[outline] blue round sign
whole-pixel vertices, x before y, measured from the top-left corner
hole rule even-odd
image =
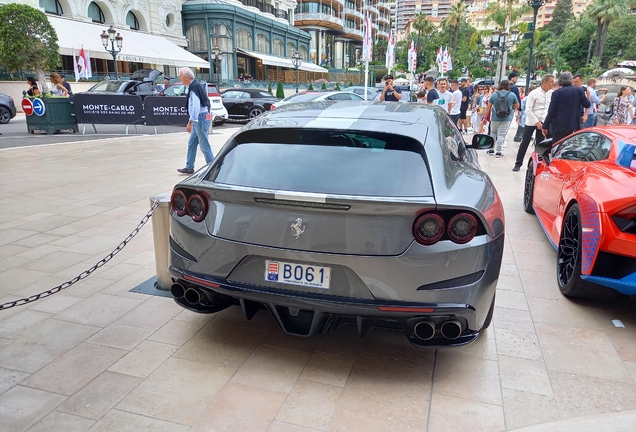
[[[45,106],[43,101],[39,98],[35,98],[34,100],[33,98],[33,110],[35,114],[39,116],[43,116],[45,113]]]

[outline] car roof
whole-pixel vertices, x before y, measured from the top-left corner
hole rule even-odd
[[[375,131],[380,132],[395,131],[395,133],[411,137],[423,143],[426,137],[426,129],[422,125],[432,129],[439,129],[438,124],[446,119],[446,112],[438,106],[395,102],[361,101],[323,101],[292,104],[284,105],[271,111],[267,111],[242,129],[289,128],[307,128]],[[396,123],[400,126],[395,127]]]
[[[246,92],[252,94],[256,93],[260,95],[260,92],[263,92],[268,93],[267,89],[253,88],[229,88],[224,91],[224,92],[231,91],[241,91]]]

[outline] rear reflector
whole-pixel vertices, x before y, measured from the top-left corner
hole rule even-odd
[[[183,278],[188,281],[207,286],[214,288],[217,288],[221,285],[201,279],[186,275],[183,275]]]
[[[378,309],[384,312],[402,312],[409,313],[407,312],[414,313],[431,313],[436,310],[433,308],[429,308],[407,307],[387,307],[379,306]]]

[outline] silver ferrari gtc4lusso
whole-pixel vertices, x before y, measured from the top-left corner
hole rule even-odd
[[[412,344],[419,346],[453,346],[472,342],[491,321],[504,244],[504,210],[491,179],[480,169],[475,150],[493,147],[493,138],[478,134],[468,146],[442,108],[413,104],[369,102],[319,102],[289,106],[265,113],[234,134],[212,162],[176,186],[171,197],[169,272],[174,282],[170,290],[177,304],[195,312],[214,313],[233,305],[241,307],[247,319],[265,308],[285,332],[303,337],[333,332],[343,322],[355,323],[362,337],[377,324],[402,329]]]

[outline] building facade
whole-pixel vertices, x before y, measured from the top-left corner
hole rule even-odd
[[[268,71],[273,68],[293,68],[291,57],[297,51],[306,63],[310,57],[310,34],[289,24],[294,18],[295,1],[265,3],[252,0],[243,0],[244,3],[233,0],[188,0],[182,6],[183,26],[188,43],[188,50],[210,64],[211,78],[220,81],[229,81],[241,75],[249,75],[258,80],[269,80]],[[215,62],[212,53],[215,46],[220,52],[220,58]],[[304,66],[300,69],[321,72],[322,68],[308,68]]]
[[[317,65],[341,69],[353,67],[359,64],[361,54],[364,29],[365,12],[369,14],[372,24],[372,36],[373,40],[388,39],[392,8],[392,2],[381,0],[369,0],[365,2],[361,0],[300,0],[295,9],[294,25],[310,34],[311,38],[309,52],[309,60]]]

